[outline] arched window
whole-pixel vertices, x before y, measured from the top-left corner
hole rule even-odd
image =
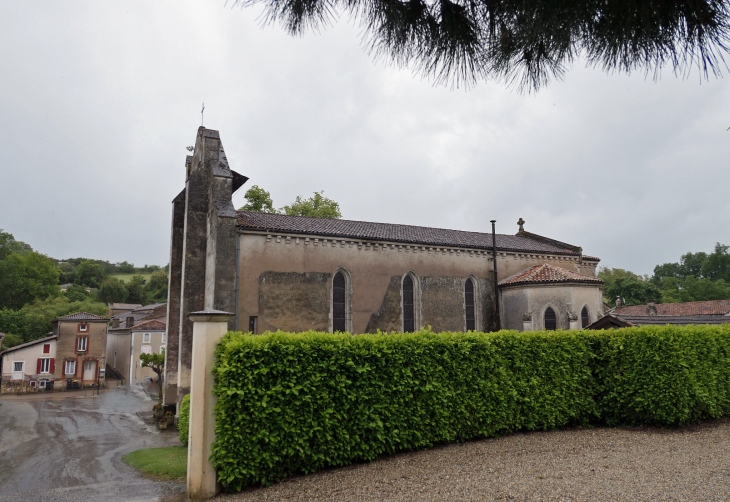
[[[403,281],[402,290],[403,290],[402,299],[403,325],[403,332],[411,332],[415,331],[415,316],[414,293],[414,283],[413,279],[410,275],[406,275]]]
[[[347,332],[346,321],[346,282],[344,274],[340,271],[335,274],[333,281],[333,332]]]
[[[546,330],[557,330],[557,321],[555,311],[550,307],[548,307],[544,315],[544,326]]]
[[[586,306],[584,306],[581,312],[581,317],[582,327],[584,328],[590,324],[590,316],[588,310]]]
[[[467,331],[475,330],[476,328],[475,310],[474,291],[474,286],[473,282],[471,278],[467,278],[465,285],[465,306],[466,328]]]

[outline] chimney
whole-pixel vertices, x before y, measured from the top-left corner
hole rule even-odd
[[[649,300],[647,301],[647,305],[646,314],[649,316],[657,316],[657,310],[655,302],[655,300]]]
[[[615,304],[616,308],[621,308],[622,306],[622,302],[621,297],[617,297],[615,301]]]
[[[119,318],[114,318],[112,321],[112,328],[119,328]]]
[[[134,317],[132,316],[128,316],[126,319],[126,323],[125,327],[127,328],[131,328],[133,326],[134,322]]]

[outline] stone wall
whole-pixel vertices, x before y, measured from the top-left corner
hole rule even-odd
[[[250,316],[257,316],[258,334],[267,330],[305,331],[309,329],[331,331],[332,278],[338,269],[346,272],[353,333],[373,333],[377,331],[401,331],[403,327],[401,303],[401,287],[404,276],[410,273],[417,281],[416,307],[417,328],[429,326],[436,331],[463,331],[466,327],[464,285],[468,276],[476,282],[477,329],[483,330],[494,329],[492,263],[488,253],[444,248],[433,248],[350,240],[245,232],[240,235],[240,253],[239,302],[237,325],[239,330],[248,331]]]
[[[27,381],[23,380],[3,380],[0,386],[0,393],[5,394],[19,394],[36,393],[39,389],[36,387],[32,387]]]

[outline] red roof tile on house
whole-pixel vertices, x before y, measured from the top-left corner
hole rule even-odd
[[[578,282],[596,284],[602,284],[603,280],[598,278],[581,274],[564,269],[560,267],[548,264],[542,264],[533,267],[524,272],[500,282],[499,286],[508,286],[524,284]]]
[[[166,328],[166,322],[160,319],[153,319],[141,323],[136,325],[131,328],[132,331],[164,331]]]
[[[725,315],[730,313],[730,300],[718,300],[714,301],[706,301],[679,303],[674,303],[656,304],[656,314],[659,316],[677,316],[706,315]],[[638,305],[636,306],[627,306],[616,309],[613,314],[623,316],[647,316],[647,305]]]

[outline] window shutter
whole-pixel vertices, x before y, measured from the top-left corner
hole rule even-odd
[[[37,361],[37,370],[36,374],[40,374],[41,372],[41,367],[42,361],[40,357]]]
[[[86,353],[89,354],[90,354],[90,348],[89,341],[90,343],[90,338],[88,335],[86,338]]]
[[[78,369],[78,362],[77,360],[74,364],[74,379],[77,375]]]
[[[50,361],[50,373],[53,375],[55,372],[55,358],[51,358]]]

